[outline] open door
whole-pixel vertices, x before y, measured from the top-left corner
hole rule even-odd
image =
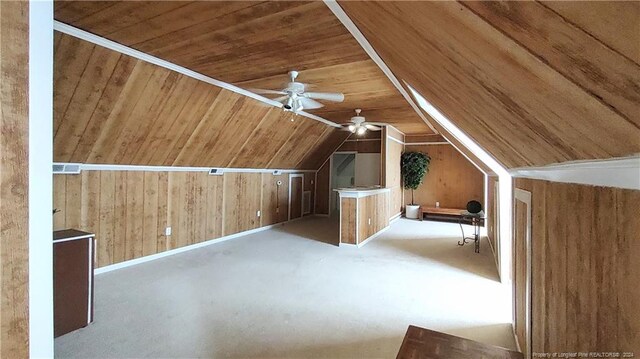
[[[531,358],[531,193],[520,189],[515,189],[514,195],[514,219],[513,266],[514,329],[519,348],[526,358]]]
[[[291,174],[289,178],[290,185],[289,188],[289,220],[290,220],[302,217],[303,213],[303,174]]]

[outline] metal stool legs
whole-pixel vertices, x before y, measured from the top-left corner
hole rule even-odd
[[[459,220],[459,224],[461,229],[462,235],[462,241],[458,241],[458,246],[463,246],[468,243],[467,240],[474,241],[475,249],[474,247],[474,252],[479,254],[480,244],[480,221],[475,218],[471,217],[470,219],[474,229],[473,236],[467,237],[465,236],[464,229],[462,223],[465,218],[464,217]]]

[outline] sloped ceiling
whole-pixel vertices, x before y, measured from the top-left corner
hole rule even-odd
[[[292,118],[292,114],[240,95],[70,36],[55,32],[54,87],[54,161],[105,164],[298,169],[316,169],[343,142],[348,133],[316,121],[301,117]]]
[[[397,77],[406,81],[507,168],[535,166],[574,160],[602,159],[640,153],[640,72],[638,47],[640,43],[640,3],[532,2],[362,2],[340,1],[342,7]]]
[[[391,123],[405,133],[433,133],[324,3],[319,1],[309,2],[275,1],[261,2],[231,1],[167,2],[61,2],[55,1],[55,19],[220,80],[247,88],[281,89],[288,79],[286,73],[291,70],[301,71],[299,80],[314,85],[313,91],[336,91],[345,93],[344,103],[326,103],[325,108],[308,111],[338,123],[348,122],[355,108],[361,108],[369,121]]]

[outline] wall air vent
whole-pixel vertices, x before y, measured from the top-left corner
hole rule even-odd
[[[213,168],[209,170],[209,175],[223,175],[223,170],[218,168]]]
[[[68,164],[54,163],[53,166],[53,174],[78,174],[82,171],[81,170],[80,164]]]

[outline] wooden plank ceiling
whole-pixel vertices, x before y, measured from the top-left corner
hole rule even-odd
[[[507,168],[543,165],[574,160],[603,159],[640,153],[640,21],[640,2],[609,2],[605,4],[581,2],[360,2],[340,1],[341,5],[396,76],[406,81]]]
[[[432,133],[382,72],[368,56],[342,24],[322,2],[292,2],[286,1],[256,2],[238,1],[220,2],[55,2],[55,18],[60,21],[223,81],[247,88],[281,89],[288,79],[286,73],[291,70],[300,70],[299,81],[314,85],[312,91],[345,93],[344,103],[325,102],[325,108],[308,111],[338,123],[348,122],[355,108],[361,108],[369,121],[391,123],[405,133]]]
[[[349,133],[316,121],[302,117],[295,117],[291,114],[249,98],[67,35],[55,32],[54,89],[54,161],[102,164],[302,169],[317,169],[330,153],[340,145]]]

